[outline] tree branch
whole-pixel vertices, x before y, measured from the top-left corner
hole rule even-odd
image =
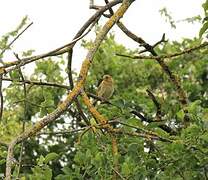
[[[73,49],[71,49],[73,48],[69,49],[68,56],[67,71],[69,82],[71,91],[74,87],[74,86],[72,74],[72,68],[71,70],[72,63],[72,59]],[[81,121],[81,117],[87,125],[90,125],[89,121],[85,115],[83,111],[80,103],[78,99],[76,97],[75,102],[76,106],[79,113],[79,120],[77,119],[79,121]]]
[[[28,26],[25,26],[27,27],[23,29],[10,43],[4,48],[0,54],[0,57],[3,55],[6,50],[10,48],[13,43],[26,31],[33,23],[32,21]],[[5,64],[1,59],[3,66]]]
[[[36,81],[24,80],[24,81],[20,79],[3,78],[2,78],[3,81],[7,81],[14,82],[12,81],[16,82],[28,84],[35,85],[54,87],[67,89],[68,91],[70,88],[70,87],[66,85],[54,83],[52,82],[48,82]]]
[[[21,142],[35,134],[45,127],[45,126],[54,121],[62,114],[63,114],[72,102],[79,94],[80,92],[83,88],[85,84],[86,79],[89,68],[93,60],[95,54],[98,48],[105,37],[106,35],[112,27],[123,15],[131,4],[133,2],[130,0],[124,0],[122,4],[118,9],[114,15],[108,20],[101,30],[97,35],[92,47],[90,48],[88,52],[85,60],[83,61],[79,75],[79,78],[77,83],[70,93],[69,93],[64,101],[51,113],[44,117],[39,121],[35,123],[35,124],[31,129],[27,130],[23,133],[13,139],[11,143],[9,144],[7,157],[6,166],[6,180],[10,180],[11,178],[11,170],[13,154],[14,148],[17,143]]]
[[[4,103],[3,105],[4,101],[3,93],[2,90],[3,92],[2,85],[2,80],[3,82],[2,77],[4,75],[0,75],[0,122],[2,119],[3,115]]]
[[[162,114],[161,109],[161,105],[157,100],[153,93],[149,90],[147,88],[146,92],[147,90],[148,95],[151,99],[155,105],[157,109],[156,117],[157,121],[161,121]]]
[[[173,73],[171,71],[168,66],[164,61],[164,60],[160,58],[158,58],[154,59],[158,62],[162,69],[168,76],[170,80],[176,88],[178,95],[179,101],[185,114],[184,121],[185,128],[189,123],[189,117],[187,109],[185,109],[185,107],[188,103],[188,100],[185,92],[181,86],[180,79]],[[154,49],[154,47],[145,42],[143,39],[137,36],[127,29],[121,22],[117,22],[118,27],[129,37],[135,41],[140,44],[149,52],[154,56],[158,56]]]
[[[142,55],[136,56],[132,56],[121,54],[116,53],[117,56],[128,57],[126,58],[137,59],[159,59],[157,58],[162,59],[170,59],[181,55],[188,54],[194,51],[202,49],[208,46],[208,42],[205,42],[205,43],[195,46],[191,48],[186,49],[180,52],[178,52],[171,54],[156,56],[140,56]]]

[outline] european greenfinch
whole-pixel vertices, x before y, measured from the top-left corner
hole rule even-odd
[[[97,96],[103,99],[103,101],[105,101],[109,100],[112,95],[113,95],[114,89],[114,83],[112,77],[109,75],[104,75],[102,81],[98,87],[97,92],[97,94],[96,92]],[[97,100],[95,100],[93,104],[94,105],[96,104]]]

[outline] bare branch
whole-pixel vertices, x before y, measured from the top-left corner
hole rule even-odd
[[[160,44],[164,42],[168,42],[167,41],[165,38],[165,33],[163,33],[161,40],[157,42],[153,45],[153,49],[154,48]]]
[[[126,180],[118,171],[113,168],[112,169],[122,180]]]
[[[7,49],[9,49],[12,44],[25,32],[33,23],[32,21],[28,26],[21,31],[9,44],[4,48],[0,54],[0,58],[2,56]],[[2,64],[6,64],[4,63],[1,59],[2,63]]]
[[[156,56],[132,56],[121,54],[116,53],[116,55],[129,58],[134,59],[159,59],[157,58],[162,59],[168,59],[176,57],[181,55],[188,54],[194,51],[202,49],[208,46],[208,42],[206,42],[197,46],[195,46],[191,48],[185,49],[184,51],[178,52],[171,54]]]
[[[29,84],[33,85],[44,86],[54,87],[68,89],[66,90],[70,89],[70,87],[66,85],[60,84],[49,82],[36,81],[24,80],[24,81],[17,79],[19,80],[15,79],[7,78],[2,78],[3,81],[7,81],[14,82],[12,81],[16,82]]]
[[[120,134],[127,135],[131,136],[140,137],[147,139],[158,140],[160,141],[172,143],[173,141],[170,139],[162,137],[156,134],[149,134],[143,133],[133,132],[135,131],[131,132],[125,131],[121,129],[111,129],[109,130],[111,133]]]
[[[68,57],[67,70],[68,77],[71,91],[74,87],[73,79],[72,74],[72,67],[71,69],[72,63],[72,59],[73,49],[71,48],[68,53]],[[90,125],[89,121],[85,115],[83,111],[80,103],[78,99],[75,99],[75,103],[78,111],[79,112],[78,117],[80,118],[76,120],[81,121],[81,117],[87,125]]]
[[[26,83],[24,82],[25,80],[24,76],[22,72],[21,67],[17,70],[19,70],[19,73],[20,77],[23,82],[24,99],[24,117],[22,127],[22,131],[24,134],[25,130],[25,125],[27,118],[27,107],[28,109],[27,102],[27,94]],[[22,164],[22,159],[24,146],[24,142],[22,142],[21,145],[20,153],[19,158],[17,173],[17,178],[19,178],[19,176]],[[14,52],[14,54],[19,61],[21,61],[18,56],[18,54],[15,54]]]

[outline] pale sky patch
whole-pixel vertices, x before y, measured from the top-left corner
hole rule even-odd
[[[0,22],[0,36],[14,29],[26,14],[34,23],[15,43],[12,47],[12,51],[6,53],[5,59],[16,60],[11,52],[21,53],[23,51],[31,49],[35,49],[35,54],[44,53],[61,46],[71,41],[74,36],[79,29],[96,10],[89,10],[89,0],[20,0],[16,1],[12,0],[1,1]],[[176,29],[171,29],[170,25],[165,22],[164,18],[160,15],[159,10],[166,7],[175,21],[198,15],[203,13],[201,5],[204,1],[202,0],[136,0],[130,7],[122,20],[127,27],[133,32],[147,41],[152,44],[160,40],[163,33],[166,33],[166,37],[170,40],[181,40],[181,38],[192,38],[198,35],[201,24],[197,23],[193,24],[189,23],[178,23]],[[138,45],[128,38],[116,27],[111,30],[115,32],[117,41],[129,48],[136,48]],[[86,54],[86,51],[80,48],[80,42],[74,48],[73,68],[77,69],[80,65]],[[96,4],[102,5],[104,1],[102,0],[95,0]],[[88,38],[94,37],[92,31]]]

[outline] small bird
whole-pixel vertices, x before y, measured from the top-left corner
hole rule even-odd
[[[114,89],[114,83],[112,77],[109,75],[104,75],[102,81],[98,87],[97,92],[98,93],[96,93],[98,97],[103,98],[104,101],[106,101],[113,95]],[[95,100],[93,103],[93,105],[97,105],[96,104],[98,100]]]

